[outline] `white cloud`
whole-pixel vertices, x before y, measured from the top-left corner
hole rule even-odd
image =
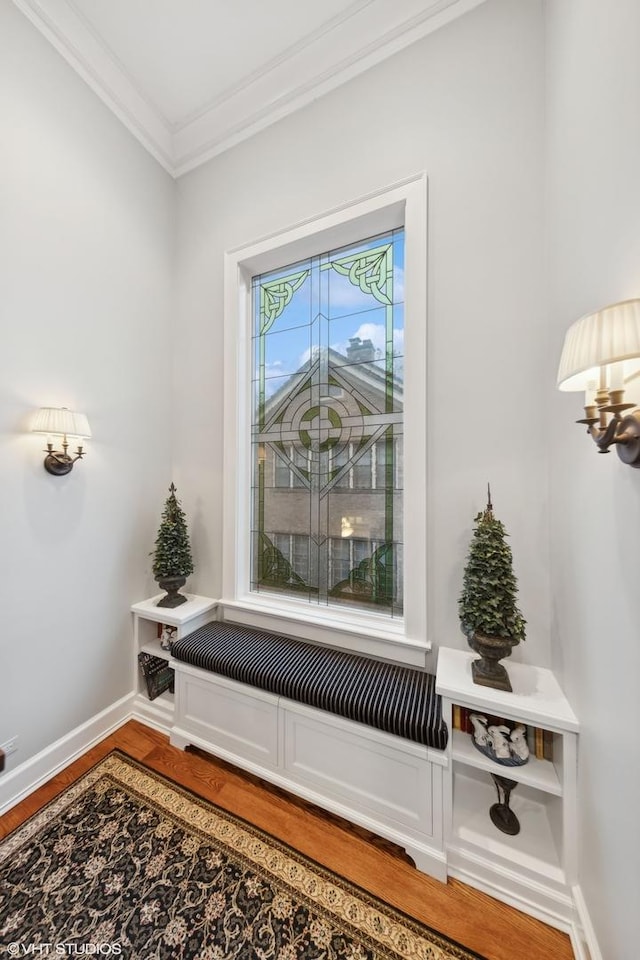
[[[284,379],[295,373],[297,368],[292,368],[290,363],[286,363],[281,360],[276,360],[265,364],[265,394],[268,399],[283,386]]]
[[[376,358],[384,357],[386,341],[385,325],[364,322],[356,331],[352,336],[359,337],[362,341],[370,339],[376,352]],[[404,330],[401,328],[394,328],[393,334],[394,350],[395,354],[399,356],[403,355]],[[333,349],[345,355],[349,345],[348,340],[330,345]]]
[[[312,348],[308,348],[300,355],[296,369],[300,369],[310,361],[312,355]],[[315,351],[318,348],[313,348]]]

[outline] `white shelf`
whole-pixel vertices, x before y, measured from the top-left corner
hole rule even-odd
[[[553,925],[570,925],[573,915],[572,889],[577,875],[576,799],[578,721],[551,670],[507,661],[506,666],[512,687],[511,693],[473,683],[471,665],[476,656],[474,652],[440,647],[438,656],[436,690],[441,695],[443,716],[450,729],[445,786],[445,840],[448,873]],[[553,735],[553,761],[530,757],[526,764],[513,767],[499,764],[477,750],[469,733],[452,729],[454,705],[551,731]],[[503,833],[492,823],[489,810],[499,799],[491,773],[516,782],[508,803],[520,822],[520,832],[514,836]]]
[[[441,647],[438,656],[436,689],[439,694],[453,702],[487,711],[492,714],[507,717],[551,730],[578,732],[579,724],[553,673],[548,669],[507,661],[505,665],[513,688],[512,693],[476,684],[472,680],[471,664],[474,659],[478,659],[476,653]]]
[[[456,762],[514,780],[522,784],[528,785],[542,791],[558,796],[562,796],[562,786],[552,762],[546,760],[539,760],[531,754],[526,764],[519,766],[509,766],[500,764],[478,751],[471,741],[471,735],[458,730],[452,730],[452,758]]]
[[[158,639],[143,643],[140,647],[140,651],[163,659],[169,661],[172,659],[170,650],[166,650],[161,645],[160,641]]]
[[[514,788],[510,798],[510,806],[520,822],[521,830],[516,836],[509,836],[501,832],[491,821],[489,811],[498,798],[492,780],[486,783],[459,773],[454,773],[454,807],[451,845],[460,849],[465,849],[485,857],[498,859],[522,871],[543,876],[556,883],[565,883],[565,875],[561,865],[561,858],[553,836],[546,805],[518,792],[520,788]]]
[[[214,610],[217,606],[217,601],[210,598],[187,594],[188,600],[177,607],[172,608],[156,606],[158,602],[164,594],[159,594],[151,598],[134,604],[131,608],[131,612],[144,619],[173,626],[180,626],[193,619]]]
[[[158,624],[175,627],[175,639],[180,639],[215,618],[218,601],[207,597],[187,594],[187,601],[175,608],[159,607],[157,602],[165,594],[159,594],[148,599],[135,603],[131,607],[133,624],[134,654],[133,658],[134,688],[137,693],[135,704],[137,714],[160,729],[170,731],[174,718],[174,695],[167,690],[151,701],[148,697],[146,683],[139,668],[138,653],[143,652],[162,659],[170,665],[174,663],[171,651],[163,648],[158,635]]]

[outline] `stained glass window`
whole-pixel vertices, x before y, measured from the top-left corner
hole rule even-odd
[[[251,590],[284,593],[317,604],[345,604],[401,616],[403,605],[402,564],[402,481],[404,304],[403,300],[404,230],[397,229],[253,278],[253,354]]]

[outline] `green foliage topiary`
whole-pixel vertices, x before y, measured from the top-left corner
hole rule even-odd
[[[173,482],[169,488],[170,492],[165,504],[164,509],[153,552],[153,573],[156,580],[177,576],[186,577],[193,573],[194,569],[185,515],[176,496],[176,489]]]
[[[478,633],[484,636],[505,639],[516,644],[525,639],[525,621],[516,604],[517,590],[517,580],[513,571],[512,551],[505,541],[507,535],[503,523],[494,518],[490,492],[486,509],[475,517],[475,528],[471,542],[463,579],[463,589],[459,601],[459,614],[463,631],[468,636]]]

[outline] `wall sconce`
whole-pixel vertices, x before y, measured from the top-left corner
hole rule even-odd
[[[557,381],[558,389],[565,391],[585,391],[585,416],[576,422],[585,424],[600,453],[608,453],[611,445],[616,444],[618,455],[623,462],[635,467],[640,467],[640,409],[623,416],[624,412],[634,408],[636,404],[624,402],[624,383],[640,373],[640,299],[634,299],[610,305],[578,320],[567,331],[561,356]]]
[[[54,408],[46,407],[39,410],[35,417],[31,432],[45,434],[49,437],[56,436],[62,436],[62,451],[54,450],[52,440],[48,440],[45,452],[44,467],[47,472],[57,476],[62,476],[67,474],[71,471],[76,460],[81,459],[84,455],[82,440],[86,438],[91,438],[91,432],[87,418],[84,414],[71,411],[66,408]],[[68,454],[68,437],[77,438],[78,446],[74,456]]]

